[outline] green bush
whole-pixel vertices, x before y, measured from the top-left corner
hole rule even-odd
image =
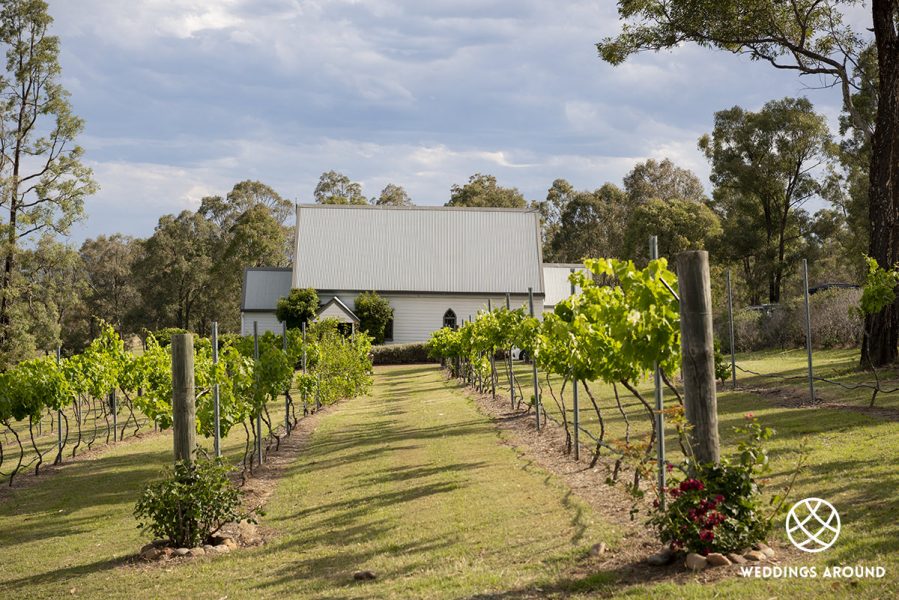
[[[151,334],[161,347],[167,347],[171,345],[171,339],[173,335],[190,333],[188,330],[174,327],[165,328],[154,331],[144,330],[144,338]]]
[[[433,363],[437,361],[429,355],[429,349],[427,343],[412,343],[408,344],[372,346],[372,363],[375,365],[393,365],[408,364]]]
[[[384,343],[387,326],[393,317],[394,313],[388,301],[373,291],[361,293],[355,300],[354,311],[360,321],[360,330],[366,333],[371,337],[374,344],[380,344]]]
[[[670,476],[667,489],[662,490],[668,501],[663,511],[656,500],[654,504],[656,510],[650,520],[664,542],[669,543],[674,550],[683,550],[701,554],[739,552],[764,539],[771,530],[772,519],[783,503],[763,515],[764,504],[759,486],[760,476],[769,470],[767,453],[763,444],[775,433],[769,428],[762,426],[750,413],[745,426],[734,428],[735,433],[744,439],[738,445],[738,454],[730,459],[722,459],[719,465],[711,464],[699,465],[687,460],[678,468],[684,477]],[[675,466],[669,465],[669,471],[673,471]]]
[[[133,512],[142,530],[177,547],[195,547],[201,545],[225,524],[252,517],[240,511],[240,493],[228,477],[231,468],[225,465],[221,459],[199,459],[192,463],[180,461],[173,468],[165,468],[163,479],[146,486]]]
[[[291,289],[287,297],[279,299],[276,310],[276,316],[279,321],[287,324],[288,329],[296,329],[301,327],[304,322],[308,323],[317,317],[320,304],[317,293],[313,288],[299,289]]]

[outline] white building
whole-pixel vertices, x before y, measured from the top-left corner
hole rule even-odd
[[[389,301],[395,316],[388,333],[388,343],[425,342],[433,331],[445,325],[457,326],[491,304],[504,305],[508,294],[512,307],[527,306],[529,288],[533,293],[536,314],[543,313],[544,290],[539,213],[529,209],[438,207],[386,207],[327,205],[297,205],[296,234],[293,269],[248,269],[245,274],[242,309],[242,333],[252,334],[254,320],[260,332],[282,330],[275,316],[276,302],[293,288],[315,288],[322,304],[321,316],[336,316],[351,322],[356,295],[373,290]]]
[[[585,271],[586,269],[583,264],[546,263],[543,266],[544,288],[544,310],[547,312],[552,311],[557,303],[569,297],[572,293],[572,285],[570,282],[569,277],[573,271]],[[580,287],[575,287],[574,291],[580,293]]]

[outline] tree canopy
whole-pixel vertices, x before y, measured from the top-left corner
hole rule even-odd
[[[315,201],[320,204],[357,205],[365,205],[369,203],[363,194],[361,184],[352,181],[344,174],[331,170],[322,174],[314,192]]]
[[[476,173],[470,177],[468,183],[462,185],[454,184],[451,189],[451,197],[445,206],[488,207],[521,208],[527,207],[527,203],[523,195],[515,188],[507,188],[499,186],[495,176]]]

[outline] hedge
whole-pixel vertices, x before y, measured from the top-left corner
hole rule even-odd
[[[433,363],[437,361],[429,357],[427,347],[425,343],[411,343],[409,344],[385,345],[373,346],[371,351],[372,355],[372,361],[374,365],[393,365],[406,364]]]

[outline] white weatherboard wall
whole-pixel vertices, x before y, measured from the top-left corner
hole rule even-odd
[[[241,315],[241,334],[247,336],[253,334],[253,324],[255,320],[258,325],[258,333],[261,335],[268,331],[278,334],[282,334],[282,324],[278,320],[274,312],[243,312]]]
[[[386,343],[397,344],[423,342],[428,340],[432,332],[442,327],[444,314],[450,308],[456,313],[457,324],[461,325],[463,320],[468,320],[470,315],[473,319],[479,310],[486,310],[489,298],[494,309],[505,305],[505,295],[485,296],[424,294],[420,295],[383,293],[382,297],[386,299],[394,310],[393,340]],[[528,298],[524,295],[511,295],[511,308],[528,307]],[[335,294],[351,309],[354,305],[356,293],[339,293]],[[542,312],[542,297],[534,297],[535,313],[539,316]],[[319,301],[326,302],[336,295],[333,293],[322,293]]]

